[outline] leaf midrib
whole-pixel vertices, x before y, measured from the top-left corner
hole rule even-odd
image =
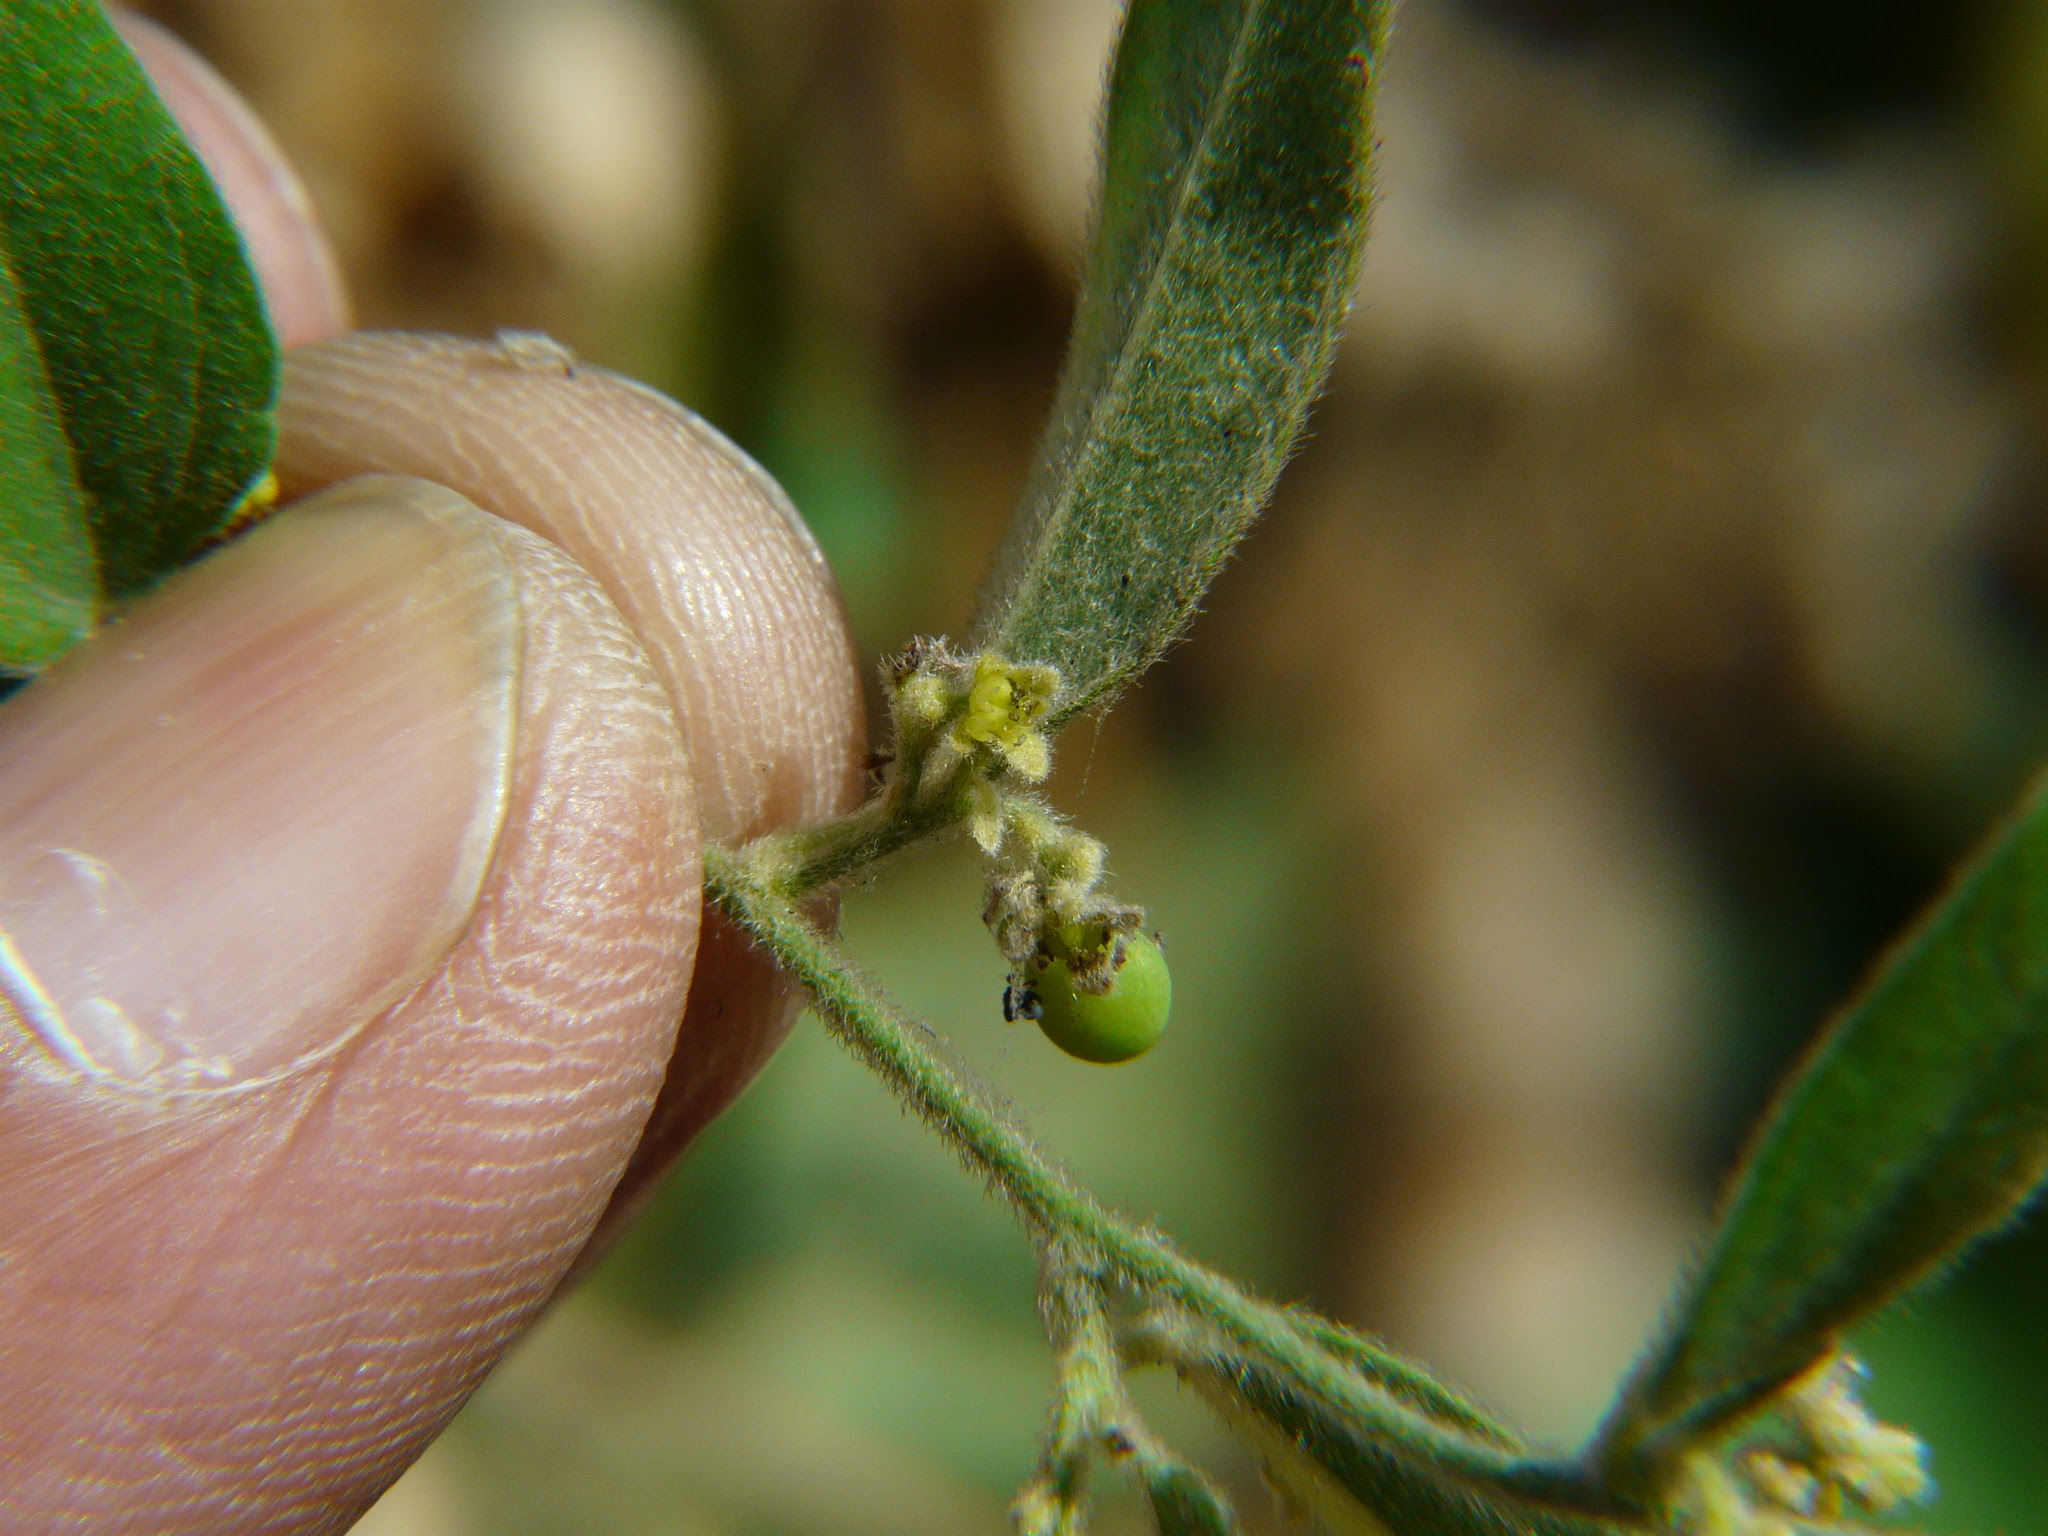
[[[1060,528],[1071,519],[1084,481],[1084,466],[1096,458],[1101,440],[1100,425],[1120,408],[1130,367],[1159,326],[1160,295],[1175,268],[1167,258],[1181,250],[1189,237],[1191,192],[1214,162],[1212,145],[1219,123],[1228,116],[1233,90],[1242,75],[1246,43],[1267,8],[1267,0],[1246,0],[1224,74],[1212,96],[1182,174],[1176,178],[1170,219],[1140,288],[1142,294],[1111,366],[1095,392],[1076,435],[1077,449],[1059,495],[1045,516],[1038,541],[1040,552],[1051,547]],[[1138,670],[1129,662],[1098,675],[1079,696],[1062,697],[1050,718],[1056,723],[1070,719],[1110,692],[1119,679]],[[1009,605],[1008,616],[991,642],[999,653],[1015,628],[1015,615],[1030,611],[1023,590],[1038,585],[1040,565],[1036,560]]]

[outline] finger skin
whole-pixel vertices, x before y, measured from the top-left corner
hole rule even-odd
[[[546,1300],[587,1238],[651,1111],[695,953],[699,844],[685,754],[671,705],[617,611],[581,570],[542,540],[471,512],[500,541],[516,573],[524,630],[507,812],[472,920],[426,981],[335,1052],[254,1091],[164,1098],[109,1092],[36,1063],[17,1019],[0,1050],[0,1243],[0,1370],[9,1408],[0,1418],[0,1528],[11,1532],[340,1532],[417,1455]],[[151,609],[175,605],[205,565],[186,572],[20,698],[90,671],[101,652],[141,643]]]
[[[1,1059],[4,1254],[0,1272],[0,1370],[12,1407],[0,1429],[0,1528],[166,1531],[342,1530],[423,1447],[552,1292],[604,1244],[689,1139],[749,1081],[786,1032],[800,999],[788,982],[715,915],[698,940],[694,772],[705,779],[705,824],[730,840],[852,808],[862,750],[858,681],[830,575],[779,490],[685,413],[628,383],[581,371],[567,396],[553,365],[508,370],[528,387],[505,389],[502,349],[425,342],[441,363],[383,401],[355,399],[296,437],[287,393],[286,499],[358,470],[413,467],[460,485],[574,553],[574,562],[508,530],[530,609],[513,808],[473,926],[438,973],[335,1056],[235,1100],[177,1109],[62,1091]],[[194,56],[149,22],[116,18],[231,204],[287,347],[338,335],[350,322],[337,266],[300,185],[248,109]],[[509,471],[540,471],[548,493],[523,499]],[[623,623],[579,563],[627,610]]]
[[[351,328],[349,305],[339,266],[305,188],[266,129],[234,90],[207,64],[163,27],[130,11],[114,6],[108,16],[143,66],[224,197],[247,246],[281,343],[291,347],[339,335]]]
[[[850,811],[860,800],[865,739],[858,671],[835,585],[816,545],[774,482],[700,420],[655,392],[530,341],[491,343],[415,335],[361,333],[294,353],[287,361],[278,471],[288,497],[370,470],[414,475],[452,487],[478,504],[557,543],[603,585],[642,640],[682,719],[706,838],[731,843]],[[800,992],[716,912],[706,914],[696,979],[664,1093],[590,1252],[596,1257],[684,1147],[751,1079],[785,1036],[803,1002]]]

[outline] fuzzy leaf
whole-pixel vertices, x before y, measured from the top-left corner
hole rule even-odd
[[[267,469],[274,451],[279,352],[241,244],[218,195],[135,60],[92,0],[15,0],[0,13],[0,456],[0,670],[33,671],[84,635],[108,603],[134,594],[193,557]]]
[[[1407,1443],[1385,1424],[1374,1429],[1278,1370],[1242,1355],[1218,1355],[1187,1370],[1188,1378],[1265,1457],[1271,1474],[1331,1531],[1389,1533],[1393,1536],[1622,1536],[1631,1526],[1569,1511],[1545,1496],[1548,1484],[1563,1488],[1570,1478],[1530,1462],[1527,1490],[1511,1488],[1504,1477],[1475,1478],[1442,1454],[1442,1441]]]
[[[2048,781],[2043,782],[1840,1016],[1781,1096],[1745,1163],[1707,1257],[1683,1296],[1662,1345],[1638,1369],[1593,1455],[1610,1487],[1652,1487],[1687,1442],[1759,1403],[1836,1348],[1841,1335],[2019,1211],[2048,1170]]]
[[[1113,67],[1105,127],[1100,208],[1060,393],[1026,494],[978,607],[973,641],[1013,662],[1057,666],[1064,683],[1053,724],[1105,702],[1169,647],[1190,621],[1205,588],[1264,503],[1326,372],[1355,277],[1369,202],[1370,101],[1387,25],[1387,0],[1131,0]]]

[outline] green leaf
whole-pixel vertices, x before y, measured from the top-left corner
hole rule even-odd
[[[1844,1333],[2019,1211],[2048,1170],[2048,783],[2042,783],[1840,1016],[1784,1092],[1745,1162],[1707,1257],[1685,1291],[1662,1344],[1634,1375],[1591,1458],[1610,1487],[1655,1489],[1686,1445],[1754,1408],[1837,1348]]]
[[[279,355],[254,277],[221,199],[133,57],[91,0],[15,0],[0,9],[0,491],[0,669],[33,671],[83,636],[109,603],[134,595],[195,555],[266,472],[274,454]]]
[[[1527,1462],[1524,1488],[1514,1488],[1507,1476],[1473,1476],[1444,1454],[1442,1439],[1408,1441],[1385,1425],[1369,1426],[1285,1372],[1247,1355],[1219,1352],[1207,1360],[1181,1361],[1185,1376],[1265,1458],[1269,1473],[1329,1531],[1390,1533],[1394,1536],[1623,1536],[1635,1523],[1608,1520],[1565,1507],[1566,1496],[1583,1492],[1565,1472]]]
[[[10,266],[0,254],[0,519],[7,535],[0,546],[0,660],[16,665],[57,654],[91,630],[97,581],[79,490],[72,473],[70,451],[58,419],[41,353],[22,326],[5,322],[19,313],[20,299]]]
[[[1064,678],[1054,723],[1106,702],[1179,638],[1209,582],[1265,502],[1327,369],[1353,285],[1369,207],[1370,99],[1387,27],[1386,0],[1132,0],[1112,70],[1100,206],[1064,376],[1031,482],[977,610],[973,643],[1013,662],[1052,664]]]

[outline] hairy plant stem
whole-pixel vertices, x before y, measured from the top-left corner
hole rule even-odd
[[[1067,1269],[1154,1305],[1165,1303],[1201,1320],[1232,1344],[1268,1361],[1365,1430],[1397,1442],[1482,1494],[1512,1504],[1537,1503],[1610,1518],[1622,1514],[1571,1466],[1528,1457],[1517,1436],[1412,1364],[1319,1317],[1257,1300],[1223,1277],[1183,1256],[1163,1238],[1108,1211],[1024,1131],[1007,1104],[947,1058],[932,1031],[909,1018],[798,910],[782,881],[764,877],[753,856],[713,846],[705,850],[706,896],[807,986],[827,1027],[1011,1205],[1044,1251],[1057,1253]]]
[[[1019,1525],[1060,1528],[1061,1516],[1081,1502],[1090,1458],[1097,1453],[1123,1457],[1135,1450],[1135,1421],[1124,1393],[1115,1337],[1097,1278],[1087,1272],[1084,1259],[1060,1242],[1041,1244],[1040,1301],[1047,1335],[1054,1348],[1056,1383],[1052,1417],[1039,1470],[1018,1502]]]
[[[968,817],[975,765],[972,755],[943,750],[941,720],[903,719],[900,681],[891,685],[892,747],[881,789],[851,814],[823,823],[775,833],[750,842],[739,856],[756,884],[794,902],[862,871],[893,854],[963,823]]]
[[[1080,1532],[1088,1469],[1095,1459],[1133,1466],[1153,1508],[1161,1536],[1230,1536],[1239,1530],[1225,1497],[1206,1477],[1173,1455],[1140,1418],[1125,1385],[1126,1354],[1122,1353],[1103,1282],[1069,1246],[1056,1242],[1040,1245],[1040,1302],[1048,1337],[1056,1353],[1056,1381],[1051,1422],[1039,1466],[1012,1508],[1019,1536],[1066,1536]]]
[[[970,773],[965,762],[949,783],[920,794],[906,790],[914,775],[897,775],[888,793],[874,797],[850,815],[820,825],[765,837],[748,846],[744,856],[771,890],[793,902],[840,881],[893,854],[960,824],[965,818],[965,802]]]

